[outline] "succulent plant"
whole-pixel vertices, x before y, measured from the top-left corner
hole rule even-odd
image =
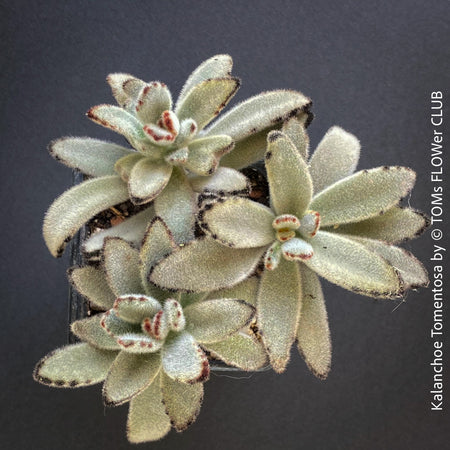
[[[91,178],[63,193],[49,208],[44,221],[43,234],[50,252],[55,256],[62,254],[65,245],[80,227],[98,213],[117,204],[130,200],[137,205],[152,203],[152,209],[122,223],[120,228],[95,236],[86,245],[87,252],[100,250],[104,237],[115,235],[139,243],[150,219],[156,215],[165,219],[178,243],[187,242],[194,237],[197,192],[239,193],[247,189],[246,178],[236,170],[261,159],[264,151],[265,136],[270,129],[279,128],[286,117],[297,116],[305,123],[310,120],[309,109],[311,101],[299,92],[283,90],[262,93],[239,104],[209,127],[205,128],[227,104],[239,88],[240,80],[231,76],[232,61],[229,55],[216,55],[203,63],[191,74],[174,106],[170,92],[165,84],[160,82],[145,82],[128,74],[118,73],[109,75],[107,79],[119,106],[101,105],[91,108],[87,114],[90,119],[123,135],[133,148],[128,148],[100,140],[83,137],[67,137],[54,141],[50,146],[50,153],[57,159]]]
[[[59,256],[74,233],[97,213],[127,201],[135,205],[132,216],[117,225],[93,234],[83,243],[83,251],[90,256],[89,265],[69,269],[69,280],[97,314],[72,323],[72,332],[81,342],[58,349],[42,359],[34,369],[35,380],[54,387],[80,387],[102,382],[105,405],[118,405],[130,402],[127,431],[130,442],[158,441],[173,427],[181,432],[196,419],[203,397],[203,383],[209,378],[211,358],[243,370],[255,372],[270,362],[276,373],[285,371],[294,341],[313,374],[326,379],[331,365],[331,343],[327,313],[319,276],[352,292],[376,298],[400,298],[407,290],[428,285],[428,275],[421,262],[397,244],[417,236],[428,226],[427,216],[401,204],[415,183],[415,172],[405,167],[382,167],[356,172],[360,149],[358,138],[338,127],[331,127],[310,157],[306,128],[311,120],[310,100],[299,92],[284,90],[265,92],[241,103],[213,122],[241,85],[238,79],[231,76],[232,60],[228,55],[217,55],[201,64],[189,77],[173,107],[169,89],[161,82],[147,83],[128,74],[114,73],[107,78],[119,106],[98,105],[87,112],[90,119],[125,136],[132,148],[89,138],[65,137],[50,144],[51,155],[89,178],[61,195],[49,209],[44,221],[44,237],[52,255]],[[248,180],[240,170],[264,159],[269,196],[256,201]],[[98,253],[100,261],[95,265],[92,256]]]
[[[37,365],[34,374],[36,381],[55,387],[77,387],[95,384],[103,381],[103,397],[106,405],[119,405],[130,401],[127,431],[130,442],[141,442],[160,439],[169,431],[171,424],[180,432],[197,418],[203,396],[203,382],[209,378],[209,363],[205,350],[210,354],[244,370],[255,370],[266,364],[266,354],[261,344],[247,328],[256,310],[240,298],[217,297],[220,293],[208,295],[179,295],[158,289],[141,277],[161,256],[171,252],[176,244],[164,221],[156,217],[149,228],[140,253],[121,238],[108,238],[105,243],[103,268],[88,266],[71,269],[69,278],[81,294],[86,296],[95,308],[107,311],[73,323],[72,331],[82,342],[61,348],[44,357]]]
[[[427,218],[415,210],[399,206],[399,201],[409,193],[415,183],[415,172],[405,167],[381,167],[354,173],[359,157],[360,145],[354,136],[338,127],[331,127],[308,162],[308,141],[303,125],[295,118],[284,125],[283,131],[272,131],[268,134],[265,164],[270,191],[270,205],[266,206],[246,198],[233,196],[207,201],[199,213],[200,225],[207,235],[178,249],[156,264],[149,273],[150,280],[162,288],[200,292],[210,289],[224,289],[240,282],[253,273],[263,257],[264,267],[257,294],[257,324],[274,370],[283,372],[289,360],[291,344],[297,340],[299,350],[311,370],[320,378],[327,377],[331,359],[331,344],[326,310],[318,275],[350,291],[377,298],[398,298],[410,289],[428,285],[428,276],[422,265],[410,252],[393,245],[420,234],[428,224]],[[178,266],[189,267],[189,271],[177,270]]]

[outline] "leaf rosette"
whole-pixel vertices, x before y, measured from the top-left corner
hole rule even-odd
[[[233,196],[209,201],[198,214],[200,225],[208,237],[190,243],[174,252],[155,266],[150,273],[150,280],[161,287],[180,290],[205,291],[213,284],[215,290],[230,287],[252,274],[263,257],[264,267],[257,294],[257,323],[273,367],[278,372],[284,371],[290,356],[290,349],[295,340],[311,371],[321,378],[327,377],[331,360],[331,345],[327,315],[318,275],[350,291],[376,298],[399,298],[408,290],[427,285],[428,277],[423,265],[412,255],[394,244],[418,235],[428,226],[428,219],[416,210],[399,206],[400,200],[410,193],[415,181],[415,173],[406,167],[381,167],[354,173],[359,158],[360,144],[354,136],[338,127],[331,127],[310,159],[308,153],[309,142],[303,124],[295,118],[285,124],[282,131],[272,131],[268,134],[265,162],[270,193],[270,205],[266,206],[248,199]],[[189,274],[181,272],[173,276],[176,266],[181,264],[192,268]]]
[[[309,120],[310,100],[299,92],[282,90],[266,92],[240,103],[221,118],[209,125],[234,96],[240,85],[239,79],[231,76],[232,60],[229,55],[216,55],[203,63],[189,76],[174,106],[170,91],[164,83],[157,81],[145,82],[128,74],[116,73],[109,75],[107,79],[118,105],[97,105],[86,113],[91,120],[120,134],[130,143],[130,148],[91,138],[67,137],[54,141],[50,146],[50,152],[56,159],[92,178],[63,193],[50,207],[45,217],[43,231],[48,248],[55,257],[61,255],[66,244],[81,226],[101,211],[128,200],[137,205],[153,205],[153,209],[127,220],[113,231],[103,232],[86,243],[85,250],[90,253],[100,250],[105,237],[115,235],[137,244],[142,240],[148,218],[157,215],[165,220],[179,243],[186,242],[194,238],[194,230],[197,194],[201,192],[239,193],[247,191],[247,179],[237,170],[263,158],[265,135],[272,129],[280,127],[284,119],[293,116],[301,117],[304,122]]]
[[[200,295],[190,294],[178,294],[160,289],[148,282],[144,276],[159,259],[173,250],[176,245],[172,235],[166,225],[160,218],[155,218],[149,228],[141,252],[119,237],[105,240],[102,267],[88,266],[70,269],[70,280],[77,290],[88,299],[92,307],[106,312],[72,323],[72,332],[83,342],[58,349],[45,357],[36,366],[34,378],[41,383],[57,387],[81,387],[103,382],[103,397],[106,405],[118,405],[129,402],[128,437],[131,442],[143,442],[162,438],[173,425],[180,432],[191,424],[198,415],[203,396],[203,383],[209,378],[210,366],[207,354],[245,370],[256,370],[266,364],[266,354],[262,345],[247,328],[254,316],[255,307],[245,301],[246,297],[231,297],[232,292],[228,290],[226,298],[217,292]],[[241,289],[247,292],[246,282]]]

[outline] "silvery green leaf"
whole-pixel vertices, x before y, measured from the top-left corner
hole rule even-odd
[[[140,443],[159,440],[169,432],[171,427],[170,420],[166,413],[162,400],[162,393],[160,385],[160,375],[157,375],[151,384],[141,393],[131,399],[127,423],[127,434],[128,440],[132,443]]]
[[[120,175],[121,178],[126,182],[128,182],[132,170],[135,165],[140,161],[146,157],[140,153],[134,152],[127,155],[116,161],[114,168],[115,172]]]
[[[67,166],[80,171],[88,176],[99,177],[111,175],[115,175],[114,166],[117,160],[131,154],[135,154],[130,149],[108,142],[87,137],[64,137],[51,142],[49,146],[50,153],[54,158]]]
[[[310,243],[298,238],[293,238],[281,244],[281,250],[284,257],[286,259],[289,261],[301,261],[309,259],[313,256],[314,251]]]
[[[259,279],[256,277],[250,277],[243,281],[230,288],[226,289],[222,289],[218,291],[215,291],[207,295],[206,299],[223,298],[234,298],[241,299],[251,305],[256,306],[257,294],[258,289],[259,285]]]
[[[108,237],[119,237],[135,246],[139,246],[145,234],[148,224],[153,218],[155,216],[153,205],[126,219],[119,224],[107,229],[99,231],[91,235],[83,244],[83,252],[89,255],[100,251],[104,244],[104,240]]]
[[[164,342],[156,339],[148,335],[143,333],[140,325],[130,323],[120,319],[112,309],[102,315],[100,323],[107,333],[116,339],[116,341],[123,351],[140,354],[150,353],[154,353],[161,349]]]
[[[114,97],[119,105],[123,107],[129,102],[129,95],[123,90],[123,86],[125,82],[129,80],[134,78],[132,75],[124,73],[112,73],[114,74],[109,74],[106,80],[110,86]]]
[[[139,252],[128,243],[120,238],[107,238],[105,242],[103,250],[104,266],[108,283],[114,294],[118,297],[122,295],[133,294],[139,294],[144,292],[140,276],[140,266]]]
[[[103,316],[99,314],[95,315],[95,316],[73,322],[71,326],[71,330],[75,336],[84,341],[97,348],[107,350],[120,350],[121,348],[113,337],[107,333],[100,323]]]
[[[268,363],[267,354],[264,347],[261,342],[254,337],[244,333],[237,333],[220,342],[206,344],[202,346],[215,357],[223,361],[228,365],[234,366],[246,371],[255,371],[267,365]]]
[[[272,243],[272,244],[267,250],[264,256],[264,265],[267,270],[275,270],[278,266],[280,262],[282,256],[281,243],[277,240]]]
[[[141,140],[146,136],[143,132],[142,126],[138,120],[133,115],[121,108],[116,106],[103,104],[105,105],[99,105],[92,108],[87,112],[87,116],[93,121],[122,135],[132,144]]]
[[[83,267],[74,267],[69,270],[68,275],[69,280],[78,292],[89,300],[93,307],[102,310],[107,310],[112,308],[116,297],[109,287],[103,270],[97,268],[92,266],[87,266]]]
[[[408,239],[412,239],[420,235],[429,225],[430,221],[426,215],[420,212],[410,208],[403,208],[395,205],[383,214],[359,222],[346,224],[341,225],[335,229],[330,230],[343,234],[352,235],[385,241],[386,243],[396,244]]]
[[[131,201],[138,205],[148,203],[158,196],[166,186],[171,176],[172,170],[172,166],[164,161],[156,162],[148,158],[144,158],[139,161],[133,166],[128,183]]]
[[[186,383],[194,383],[206,381],[209,377],[210,368],[207,357],[198,345],[192,335],[185,331],[174,333],[167,338],[161,352],[162,358],[162,366],[166,374],[175,381]]]
[[[303,114],[311,106],[311,100],[299,92],[288,90],[275,90],[256,95],[237,105],[212,124],[206,131],[205,135],[227,134],[236,142],[252,134],[258,133],[259,131],[272,129],[272,128],[293,116]]]
[[[300,269],[302,284],[302,305],[300,318],[298,326],[297,337],[298,350],[303,357],[308,367],[314,375],[321,379],[325,379],[330,369],[331,361],[331,341],[327,313],[324,298],[319,279],[316,274],[303,264],[301,264]]]
[[[329,186],[313,198],[310,209],[320,212],[321,218],[321,227],[361,221],[376,216],[397,204],[402,198],[408,194],[414,185],[415,179],[415,172],[408,168],[395,166],[386,166],[373,169],[360,171]]]
[[[189,427],[196,419],[199,413],[203,398],[203,383],[188,384],[175,381],[171,378],[162,372],[161,375],[161,386],[165,408],[172,424],[177,431],[182,431]]]
[[[156,123],[164,111],[171,109],[172,101],[171,95],[169,90],[165,84],[160,82],[152,82],[144,86],[141,91],[135,108],[137,117],[143,124]]]
[[[192,189],[186,176],[180,168],[173,167],[172,175],[169,182],[161,194],[154,200],[154,206],[156,214],[163,219],[173,234],[174,239],[178,244],[187,242],[194,237],[194,233],[196,202],[196,195]]]
[[[67,243],[84,223],[100,212],[116,204],[123,202],[128,199],[128,190],[126,184],[117,176],[108,176],[85,181],[80,184],[73,187],[65,192],[55,200],[46,213],[43,226],[43,233],[45,241],[52,255],[56,257],[61,256]]]
[[[385,259],[354,240],[334,233],[319,231],[315,237],[310,241],[314,249],[314,256],[304,262],[307,266],[321,276],[329,281],[353,292],[373,297],[384,298],[392,298],[399,297],[403,292],[403,284],[398,273]]]
[[[161,366],[161,359],[159,354],[135,354],[124,352],[120,352],[112,365],[103,385],[103,398],[106,406],[117,406],[127,402],[143,391],[153,382],[159,371]]]
[[[192,72],[182,89],[177,101],[177,105],[183,101],[191,89],[202,82],[212,78],[223,78],[230,77],[233,63],[231,56],[224,54],[220,54],[212,57],[205,61]]]
[[[145,318],[152,317],[163,307],[161,305],[157,300],[152,297],[141,295],[122,295],[116,299],[113,309],[116,316],[123,320],[132,324],[140,325]]]
[[[220,113],[220,112],[228,103],[235,94],[240,85],[240,79],[233,77],[226,77],[224,78],[214,78],[203,81],[196,85],[186,93],[186,95],[176,106],[175,112],[180,121],[187,119],[194,119],[200,131],[203,128]],[[216,134],[229,134],[227,133],[213,133]]]
[[[236,142],[232,151],[221,158],[221,167],[227,167],[239,170],[249,166],[263,159],[266,151],[267,143],[267,134],[270,129],[278,128],[281,126],[278,124],[269,129],[264,129],[261,131],[252,133]]]
[[[275,234],[272,224],[275,217],[272,211],[267,207],[261,204],[242,197],[231,197],[222,202],[217,202],[206,205],[198,217],[203,229],[217,241],[224,245],[236,248],[250,248],[266,246],[275,240]]]
[[[225,135],[217,135],[193,140],[188,146],[189,149],[188,158],[184,166],[191,172],[203,176],[207,176],[213,174],[216,170],[218,166],[220,158],[225,154],[232,150],[234,144],[231,138]]]
[[[224,246],[211,239],[203,239],[190,242],[175,251],[156,265],[150,275],[150,281],[165,289],[173,289],[185,291],[207,292],[224,288],[230,287],[242,281],[252,274],[264,252],[264,248],[234,249]]]
[[[201,344],[206,344],[221,341],[248,325],[252,319],[255,313],[255,308],[240,299],[224,298],[217,298],[194,303],[184,308],[184,313],[187,325],[186,330],[193,336],[195,340]]]
[[[300,219],[307,209],[311,199],[313,187],[312,182],[306,162],[287,136],[278,131],[271,131],[267,137],[268,144],[265,159],[265,163],[269,185],[272,206],[277,214],[291,214]]]
[[[308,161],[309,153],[309,139],[308,135],[306,131],[305,123],[307,116],[301,116],[300,118],[296,117],[292,117],[284,123],[281,130],[285,135],[289,137],[296,148],[305,161]]]
[[[144,286],[148,283],[147,278],[152,268],[158,261],[167,256],[173,251],[176,245],[171,232],[167,226],[161,218],[155,217],[148,228],[143,241],[140,253],[140,258],[141,264],[140,269],[142,282]]]
[[[234,169],[223,167],[219,167],[213,175],[208,177],[200,176],[192,176],[189,180],[194,191],[198,192],[215,193],[222,195],[228,194],[235,195],[248,192],[249,186],[247,178],[241,173]]]
[[[300,315],[302,290],[299,268],[297,263],[281,259],[277,269],[270,271],[264,271],[261,279],[257,302],[257,324],[262,336],[263,342],[268,352],[271,364],[276,372],[280,373],[284,371],[290,358],[290,350],[295,338]]]
[[[427,271],[421,262],[408,251],[404,249],[375,240],[361,237],[351,236],[346,236],[356,240],[385,259],[391,265],[397,270],[404,284],[404,290],[428,286],[429,281]]]
[[[102,382],[105,378],[111,365],[116,357],[118,352],[114,351],[101,350],[93,347],[86,343],[80,343],[60,348],[50,353],[40,360],[34,369],[33,376],[36,381],[54,387],[67,387],[69,388],[87,386]]]
[[[338,126],[334,126],[328,130],[311,157],[310,164],[310,173],[313,181],[314,191],[316,194],[336,182],[352,174],[355,170],[358,163],[360,151],[360,144],[357,138],[352,134],[347,132]]]

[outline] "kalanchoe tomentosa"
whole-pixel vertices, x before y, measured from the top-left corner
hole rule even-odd
[[[71,387],[86,386],[104,381],[103,396],[106,405],[119,405],[130,401],[127,431],[130,442],[141,442],[160,439],[169,431],[171,424],[180,432],[197,418],[203,396],[203,382],[209,378],[209,363],[204,350],[245,370],[255,370],[265,364],[266,358],[262,346],[252,335],[240,331],[248,325],[254,314],[254,307],[239,299],[175,294],[157,289],[140,276],[163,255],[169,253],[175,245],[170,232],[160,219],[156,218],[148,230],[141,254],[122,239],[112,238],[105,241],[103,269],[90,266],[72,269],[70,275],[72,282],[82,294],[86,295],[94,307],[108,310],[104,313],[72,323],[72,332],[84,342],[57,349],[41,360],[35,370],[34,377],[38,382],[57,387]]]
[[[351,291],[378,298],[394,298],[402,296],[406,290],[427,285],[428,277],[421,263],[408,252],[391,244],[416,236],[427,227],[427,218],[413,209],[399,207],[400,200],[408,194],[414,185],[415,175],[411,169],[400,167],[381,167],[354,173],[359,155],[359,142],[354,136],[335,126],[326,135],[308,163],[307,156],[308,143],[302,125],[294,119],[285,125],[284,130],[269,132],[265,163],[270,191],[270,208],[245,198],[232,197],[207,203],[199,214],[201,225],[209,237],[189,244],[173,253],[156,265],[150,276],[151,281],[166,288],[199,291],[207,289],[213,278],[214,288],[224,288],[240,281],[253,271],[264,253],[264,269],[260,282],[257,303],[257,323],[274,369],[283,372],[289,359],[291,345],[295,340],[309,367],[319,377],[327,377],[331,359],[331,345],[326,311],[318,275]],[[194,270],[173,274],[181,262]],[[210,269],[213,260],[216,269]]]
[[[123,224],[115,235],[125,237],[137,243],[141,240],[148,220],[155,215],[162,217],[170,227],[177,242],[186,242],[193,238],[197,192],[207,191],[233,192],[246,190],[246,178],[235,170],[249,165],[262,157],[266,132],[277,127],[288,117],[299,116],[305,122],[309,120],[308,111],[311,101],[299,92],[282,90],[262,93],[238,105],[206,129],[207,125],[219,114],[236,92],[240,84],[238,79],[231,76],[232,61],[229,55],[218,55],[202,63],[189,77],[175,105],[167,86],[160,82],[145,82],[127,74],[119,73],[109,75],[108,80],[119,106],[101,105],[91,108],[87,114],[94,121],[123,135],[134,149],[95,139],[66,137],[53,142],[50,147],[51,154],[57,159],[92,178],[65,192],[50,207],[45,218],[43,232],[48,248],[55,257],[63,252],[65,244],[81,226],[96,214],[114,205],[130,200],[137,205],[153,203],[154,210],[142,212],[139,216]],[[110,232],[89,243],[88,251],[100,250],[104,236],[115,234]],[[222,167],[218,169],[219,160],[226,154]]]

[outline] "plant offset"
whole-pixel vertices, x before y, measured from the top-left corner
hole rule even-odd
[[[203,384],[209,377],[212,358],[246,371],[256,371],[270,364],[279,374],[286,369],[294,342],[311,371],[319,378],[327,378],[331,361],[331,343],[327,314],[319,276],[350,291],[375,298],[400,298],[409,290],[428,285],[428,276],[423,266],[412,254],[396,245],[420,235],[429,224],[425,215],[400,203],[414,187],[415,174],[410,168],[388,166],[355,172],[361,147],[356,137],[336,126],[330,129],[310,156],[306,129],[312,118],[310,100],[299,92],[288,90],[268,91],[244,101],[216,119],[240,86],[239,79],[231,76],[232,60],[228,55],[217,55],[202,63],[188,78],[174,106],[168,86],[158,81],[147,83],[127,74],[110,74],[107,79],[118,105],[99,105],[88,110],[88,118],[123,135],[132,148],[85,137],[64,137],[50,144],[53,157],[85,175],[85,181],[62,194],[49,208],[44,221],[44,238],[53,256],[61,255],[67,242],[96,215],[125,202],[136,207],[133,215],[116,225],[92,234],[83,244],[86,265],[69,269],[69,281],[99,314],[72,323],[71,330],[82,342],[57,349],[38,362],[33,378],[53,387],[81,387],[103,382],[103,400],[107,406],[130,402],[127,429],[128,440],[134,443],[159,440],[173,427],[181,432],[197,418],[203,396]],[[243,169],[263,160],[269,189],[269,201],[258,202]]]

